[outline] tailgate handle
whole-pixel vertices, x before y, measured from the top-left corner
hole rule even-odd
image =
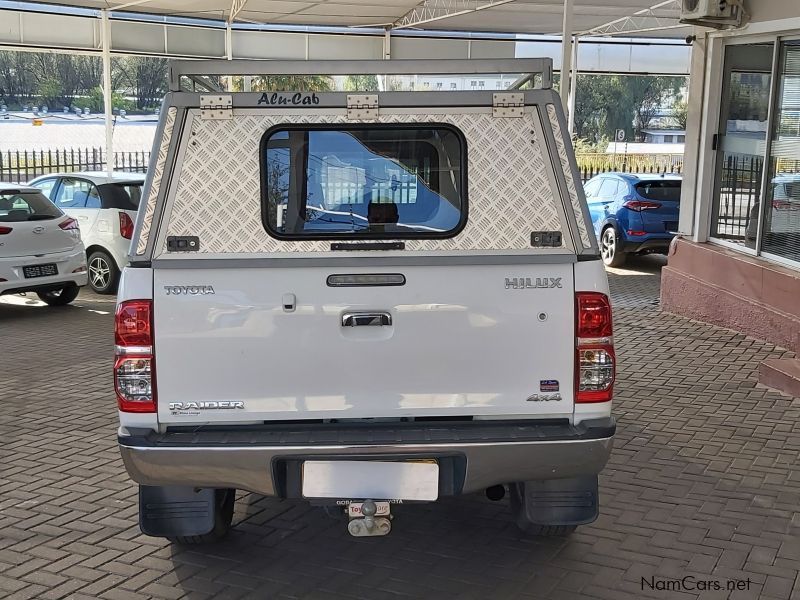
[[[382,312],[350,312],[342,314],[342,327],[368,326],[388,326],[392,325],[392,318],[389,312],[380,311]]]

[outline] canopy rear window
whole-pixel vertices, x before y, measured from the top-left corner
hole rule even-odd
[[[278,239],[314,239],[439,238],[455,236],[463,227],[467,217],[466,178],[466,141],[458,130],[448,125],[389,125],[315,126],[280,126],[267,131],[261,144],[263,220],[267,231]]]

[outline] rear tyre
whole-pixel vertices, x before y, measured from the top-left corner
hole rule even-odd
[[[213,543],[221,540],[227,535],[231,528],[235,502],[236,490],[232,488],[215,489],[215,507],[214,528],[208,534],[193,536],[175,536],[166,538],[173,543],[183,545],[195,545]]]
[[[600,242],[600,249],[602,260],[606,266],[615,267],[620,267],[624,265],[627,258],[627,254],[621,250],[619,240],[614,227],[609,225],[602,231]]]
[[[519,529],[527,535],[539,537],[556,537],[569,535],[576,530],[577,525],[548,525],[530,522],[525,509],[523,494],[523,485],[520,483],[510,483],[509,487],[510,505],[513,517]]]
[[[79,288],[75,283],[65,285],[63,288],[37,293],[38,297],[44,302],[50,306],[63,306],[68,304],[75,300],[79,293]]]
[[[115,262],[108,253],[102,250],[95,250],[89,256],[87,261],[88,265],[89,284],[94,291],[99,294],[111,294],[116,293],[120,274],[120,272]]]

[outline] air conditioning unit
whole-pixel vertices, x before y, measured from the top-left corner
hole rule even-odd
[[[680,22],[685,24],[698,25],[715,28],[740,27],[744,13],[742,0],[681,0],[681,15]]]

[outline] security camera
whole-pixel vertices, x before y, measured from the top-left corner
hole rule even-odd
[[[685,43],[688,45],[692,45],[696,40],[697,39],[696,35],[687,35],[685,39]]]

